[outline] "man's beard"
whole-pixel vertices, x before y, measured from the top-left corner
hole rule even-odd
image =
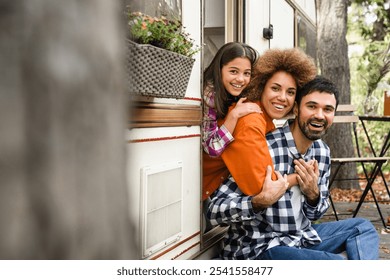
[[[310,140],[314,141],[320,139],[321,139],[321,137],[325,135],[328,129],[328,122],[325,120],[319,120],[315,118],[312,118],[305,122],[299,120],[299,113],[298,115],[298,119],[299,127],[303,135]],[[311,122],[314,121],[317,123],[323,123],[324,130],[320,131],[315,131],[310,129],[309,127],[309,123]]]

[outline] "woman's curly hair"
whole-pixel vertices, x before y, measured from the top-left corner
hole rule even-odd
[[[313,59],[301,50],[297,48],[291,48],[289,49],[270,49],[265,51],[264,54],[259,57],[253,69],[253,74],[250,83],[243,94],[245,96],[252,101],[259,100],[267,81],[278,71],[284,71],[292,75],[296,82],[299,89],[302,86],[316,77],[317,69]]]

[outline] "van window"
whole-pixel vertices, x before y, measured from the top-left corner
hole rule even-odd
[[[205,13],[204,17],[203,32],[204,37],[203,56],[203,70],[210,64],[213,58],[218,50],[226,41],[225,36],[225,2],[222,0],[205,0],[204,4],[205,6],[204,13]]]
[[[298,12],[297,15],[297,25],[298,29],[297,36],[298,40],[297,41],[297,46],[301,48],[303,50],[309,55],[316,61],[317,56],[316,53],[316,31],[315,26],[311,23],[304,17]]]

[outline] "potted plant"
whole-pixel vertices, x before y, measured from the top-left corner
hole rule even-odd
[[[158,97],[177,98],[183,98],[185,94],[192,69],[194,61],[192,57],[198,50],[184,29],[180,21],[176,20],[170,20],[162,16],[159,18],[149,16],[139,12],[128,12],[128,21],[129,37],[127,41],[128,45],[127,71],[129,75],[128,86],[130,93],[134,95],[142,95]]]

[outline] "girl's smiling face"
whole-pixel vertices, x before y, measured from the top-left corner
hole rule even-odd
[[[295,80],[292,75],[284,71],[275,72],[267,82],[261,95],[261,102],[263,106],[266,113],[273,119],[279,119],[285,117],[292,109],[294,105],[296,95],[297,87]]]
[[[228,63],[222,66],[221,73],[222,78],[222,82],[227,92],[229,92],[233,96],[239,96],[245,87],[249,84],[251,77],[251,64],[249,59],[239,57],[232,60]]]

